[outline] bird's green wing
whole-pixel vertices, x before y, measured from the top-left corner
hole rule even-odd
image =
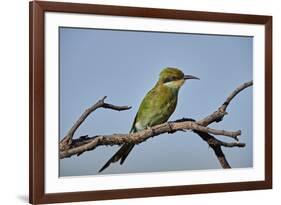
[[[139,108],[137,113],[135,117],[131,128],[130,133],[135,132],[137,131],[136,126],[135,128],[136,122],[139,120],[140,112],[142,116],[144,112],[145,112],[146,108],[148,105],[148,99],[150,99],[155,93],[155,89],[151,89],[146,95],[142,101]]]
[[[176,107],[177,101],[177,96],[164,86],[156,86],[151,90],[150,90],[144,98],[140,106],[137,114],[134,121],[133,126],[134,129],[137,129],[136,124],[139,123],[143,126],[143,130],[147,127],[153,126],[167,121],[170,116],[174,111]]]
[[[135,125],[138,113],[137,113],[134,119],[132,126],[130,130],[130,133],[133,133],[137,131],[135,127]]]

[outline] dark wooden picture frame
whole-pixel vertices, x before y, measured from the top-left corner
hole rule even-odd
[[[80,201],[97,200],[159,196],[204,193],[234,191],[262,189],[268,189],[272,188],[272,17],[268,16],[206,12],[175,10],[147,8],[126,7],[84,4],[32,1],[29,6],[30,12],[30,35],[29,33],[30,51],[29,59],[30,65],[30,106],[30,115],[29,164],[29,201],[34,204],[43,203],[67,202]],[[151,18],[174,19],[219,22],[257,24],[265,26],[265,94],[265,143],[264,147],[265,151],[265,181],[257,181],[226,183],[207,184],[199,185],[189,185],[125,189],[77,192],[65,193],[58,193],[46,194],[44,187],[44,115],[45,98],[44,83],[44,47],[44,14],[49,11],[52,12],[61,12],[85,14],[91,14]]]

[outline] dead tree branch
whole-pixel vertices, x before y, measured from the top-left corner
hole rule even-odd
[[[65,137],[61,140],[60,144],[60,148],[61,150],[69,148],[70,144],[71,145],[73,137],[75,132],[79,127],[92,112],[99,108],[112,109],[112,110],[121,111],[131,109],[131,107],[129,106],[118,106],[110,104],[105,103],[106,96],[104,96],[104,97],[92,106],[84,111],[84,112],[80,117],[74,124]]]
[[[132,107],[124,106],[117,106],[105,103],[104,101],[106,97],[103,98],[85,111],[68,132],[66,136],[60,141],[60,151],[59,155],[60,159],[66,158],[75,155],[79,156],[86,151],[92,150],[99,146],[111,145],[109,146],[120,145],[127,143],[131,143],[138,144],[143,142],[150,138],[166,133],[172,133],[180,131],[190,130],[199,135],[213,150],[220,163],[223,168],[231,168],[221,148],[222,147],[245,147],[244,143],[235,142],[229,143],[218,140],[213,135],[220,135],[228,137],[238,141],[238,136],[241,136],[241,131],[232,131],[220,130],[207,127],[209,125],[214,122],[220,122],[227,113],[226,110],[232,99],[240,92],[246,88],[253,85],[252,80],[239,86],[229,95],[225,101],[216,111],[204,118],[198,121],[191,119],[183,119],[172,122],[164,123],[136,133],[124,134],[100,135],[91,137],[83,136],[77,139],[73,139],[74,133],[89,115],[97,109],[102,108],[110,109],[120,111],[129,109]]]

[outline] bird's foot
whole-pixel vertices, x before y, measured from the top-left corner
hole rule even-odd
[[[151,130],[153,137],[155,134],[155,132],[153,128],[149,126],[146,127],[148,128],[145,128]]]

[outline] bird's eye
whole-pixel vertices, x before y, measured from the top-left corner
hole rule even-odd
[[[166,78],[165,81],[166,82],[170,82],[176,80],[176,77],[174,76],[170,76]]]

